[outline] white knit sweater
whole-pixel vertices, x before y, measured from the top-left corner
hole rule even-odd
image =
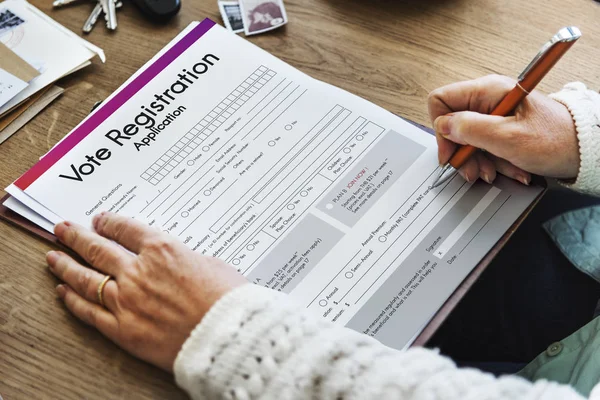
[[[414,348],[402,352],[391,349],[362,334],[328,322],[308,313],[287,296],[265,288],[247,284],[229,293],[216,303],[186,341],[175,362],[175,375],[177,383],[195,399],[330,399],[334,400],[365,399],[439,400],[448,399],[558,399],[562,400],[583,399],[571,387],[546,381],[532,383],[517,377],[498,378],[474,369],[458,369],[450,359],[439,355],[436,351]],[[576,182],[569,186],[583,192],[600,194],[600,95],[586,89],[583,84],[573,83],[552,97],[568,107],[576,123],[581,153],[581,168]],[[597,385],[589,398],[600,399],[600,385]]]

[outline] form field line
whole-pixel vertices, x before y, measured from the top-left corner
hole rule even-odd
[[[442,259],[445,255],[458,241],[466,232],[501,192],[500,188],[492,187],[476,205],[465,217],[448,236],[437,249],[434,254],[437,258]]]

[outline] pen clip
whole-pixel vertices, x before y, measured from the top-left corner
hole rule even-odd
[[[521,82],[527,75],[536,65],[539,61],[543,59],[544,55],[554,46],[559,43],[563,43],[575,41],[581,37],[581,32],[577,27],[571,26],[569,27],[565,27],[561,29],[542,47],[538,53],[529,64],[518,77],[518,81]]]

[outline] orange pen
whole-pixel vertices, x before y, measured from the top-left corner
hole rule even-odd
[[[536,56],[520,75],[516,85],[493,110],[491,115],[502,116],[508,116],[528,94],[535,89],[537,85],[559,60],[581,36],[580,30],[576,27],[565,27],[558,31],[541,49]],[[474,146],[466,145],[459,148],[445,165],[439,167],[440,170],[432,186],[434,188],[442,184],[454,176],[457,172],[465,163],[477,150]]]

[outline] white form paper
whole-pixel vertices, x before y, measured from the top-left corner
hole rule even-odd
[[[13,98],[24,89],[29,85],[25,82],[18,78],[1,68],[0,69],[0,107],[5,104]]]
[[[466,276],[542,190],[500,178],[494,186],[482,183],[468,184],[458,176],[437,189],[430,188],[437,165],[437,149],[433,136],[375,105],[335,87],[313,79],[206,19],[176,39],[164,53],[148,64],[29,171],[7,189],[18,200],[53,223],[65,218],[89,226],[93,215],[108,210],[143,220],[178,238],[195,251],[227,260],[254,283],[293,295],[309,309],[327,319],[375,337],[390,347],[404,348]],[[444,243],[443,254],[434,253]]]
[[[102,50],[74,34],[28,3],[24,0],[6,0],[0,4],[0,12],[11,12],[20,17],[24,22],[0,35],[0,41],[24,59],[33,63],[43,73],[30,81],[28,87],[6,104],[0,107],[0,116],[23,101],[42,88],[84,65],[88,65],[90,59],[98,55],[103,62],[105,58]]]
[[[51,233],[53,233],[54,224],[46,219],[41,214],[37,213],[13,197],[9,197],[4,201],[3,205],[8,208],[26,218],[40,227]]]

